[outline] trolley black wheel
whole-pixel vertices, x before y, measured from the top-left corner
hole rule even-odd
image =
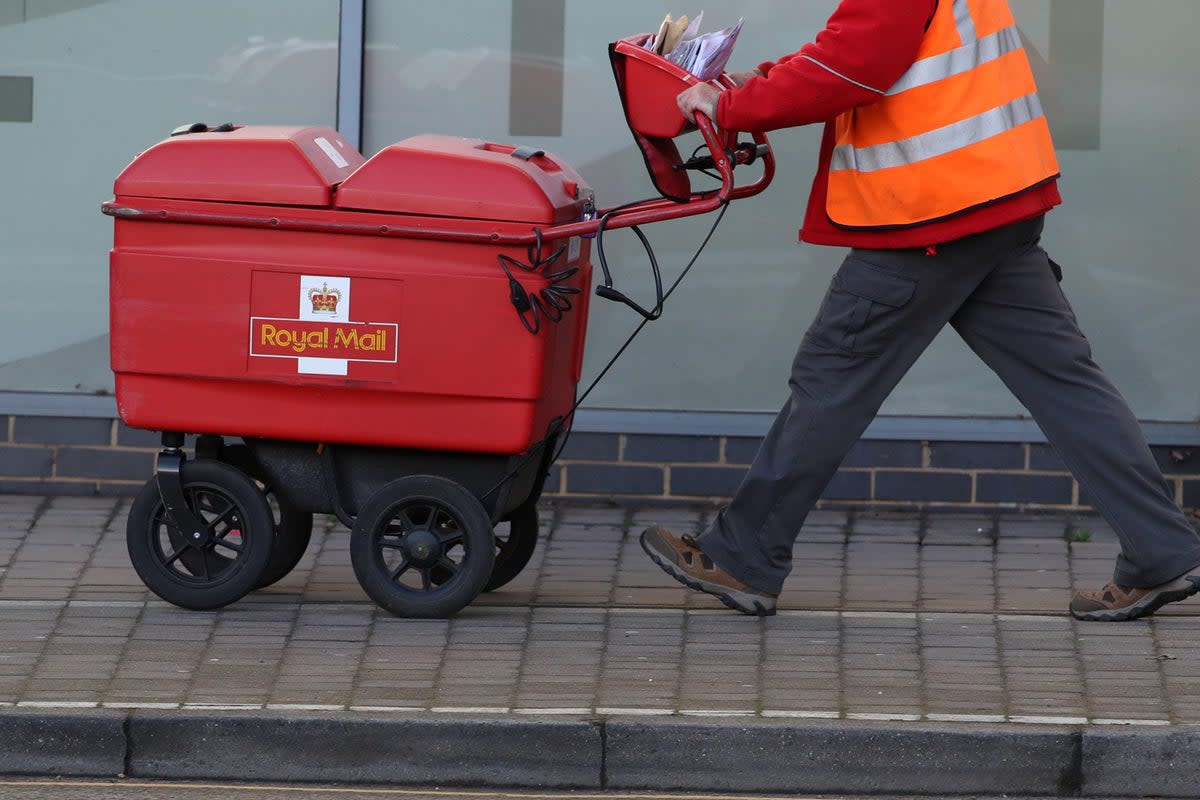
[[[491,574],[494,560],[494,545],[491,521],[479,500],[461,485],[437,476],[410,476],[389,483],[372,496],[356,518],[351,537],[351,561],[359,583],[374,602],[401,617],[447,618],[469,604],[480,592]],[[441,583],[434,580],[435,571],[450,576]]]
[[[259,589],[267,587],[286,577],[302,559],[311,539],[313,520],[313,514],[301,510],[272,489],[263,469],[248,446],[242,444],[225,445],[222,451],[222,460],[238,468],[256,481],[268,501],[274,521],[274,539],[269,561],[255,588]]]
[[[536,506],[530,503],[515,510],[508,522],[507,533],[499,527],[494,531],[494,540],[496,549],[494,567],[483,591],[488,592],[504,586],[520,574],[530,561],[537,545],[539,533],[539,518]]]
[[[251,479],[233,467],[210,459],[185,462],[180,475],[187,507],[205,525],[202,531],[183,531],[168,517],[155,478],[147,482],[132,503],[127,524],[127,547],[133,567],[146,586],[163,600],[188,609],[207,610],[231,604],[253,589],[269,561],[273,536],[273,523],[268,502]]]
[[[535,505],[529,504],[516,509],[508,521],[500,523],[494,530],[495,558],[493,569],[482,591],[489,592],[504,586],[520,574],[527,565],[536,549],[539,533],[539,516]],[[440,585],[451,577],[451,573],[444,569],[435,567],[432,573],[434,585]]]

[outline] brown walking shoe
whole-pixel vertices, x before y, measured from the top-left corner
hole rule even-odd
[[[758,591],[739,581],[714,563],[699,547],[694,537],[688,535],[676,536],[665,528],[656,525],[644,530],[640,539],[642,547],[654,562],[674,578],[690,588],[717,596],[726,606],[745,614],[755,616],[773,616],[776,612],[776,595]]]
[[[1070,613],[1077,619],[1087,621],[1105,621],[1110,622],[1131,620],[1152,614],[1165,604],[1185,599],[1200,591],[1200,572],[1194,572],[1150,588],[1124,587],[1111,582],[1098,592],[1077,592],[1070,604]]]

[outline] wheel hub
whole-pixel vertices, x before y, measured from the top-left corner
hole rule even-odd
[[[211,551],[215,548],[218,540],[218,533],[210,527],[202,530],[181,531],[183,537],[187,543],[198,550]],[[233,535],[241,536],[241,525],[237,514],[229,518],[229,529],[222,534],[226,538]]]
[[[409,559],[418,567],[430,567],[437,563],[442,555],[442,548],[440,540],[437,535],[430,531],[424,530],[410,532],[405,538],[404,542]]]

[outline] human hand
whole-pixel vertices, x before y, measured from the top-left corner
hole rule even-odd
[[[742,86],[751,79],[757,77],[764,77],[762,72],[757,68],[753,70],[729,73],[726,75],[733,83],[737,88]]]
[[[710,120],[715,122],[716,108],[719,97],[720,91],[709,83],[702,82],[693,85],[677,96],[677,105],[681,113],[689,122],[696,124],[695,114],[698,112],[703,114]]]

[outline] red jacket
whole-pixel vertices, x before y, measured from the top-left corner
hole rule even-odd
[[[938,0],[842,0],[823,32],[797,53],[759,66],[764,76],[721,94],[717,109],[718,126],[752,133],[822,122],[826,123],[818,165],[800,239],[814,244],[885,249],[927,247],[1044,214],[1062,201],[1055,181],[1011,199],[943,221],[901,230],[875,231],[851,231],[837,228],[826,215],[828,173],[834,142],[831,122],[843,112],[876,101],[880,94],[865,87],[890,88],[912,65]]]

